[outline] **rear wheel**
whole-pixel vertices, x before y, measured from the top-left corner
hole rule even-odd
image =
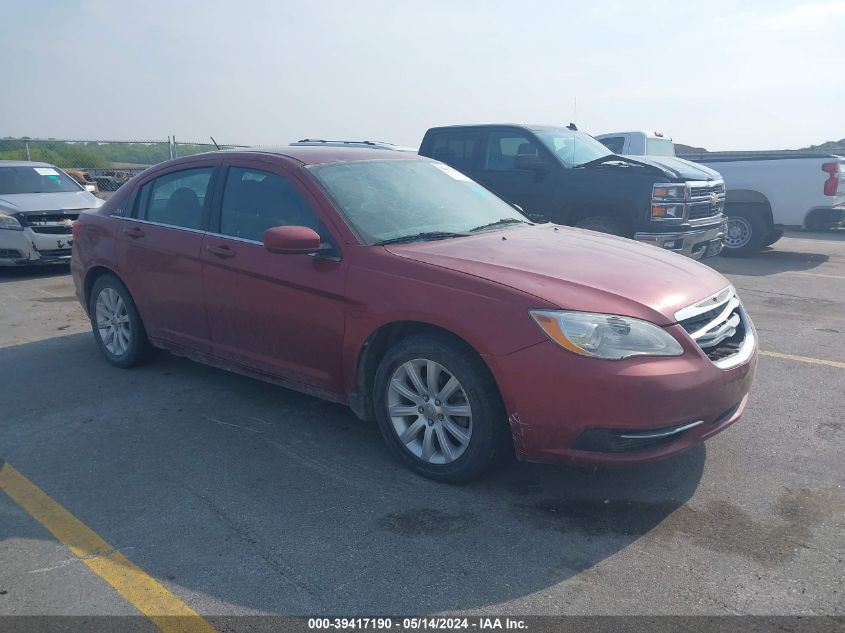
[[[140,364],[146,359],[150,346],[138,310],[127,288],[115,275],[105,274],[96,280],[90,293],[89,313],[96,342],[102,353],[111,364],[123,368],[128,368]]]
[[[628,231],[626,224],[622,219],[611,216],[590,216],[580,220],[574,225],[578,228],[586,229],[624,237],[629,237],[630,231]]]
[[[737,206],[727,209],[728,220],[722,255],[742,257],[756,253],[762,248],[764,240],[769,231],[761,214],[754,206]]]
[[[419,474],[432,479],[451,482],[463,481],[479,474],[490,467],[506,449],[507,424],[497,389],[489,372],[475,353],[444,336],[421,334],[403,339],[387,352],[376,373],[374,399],[378,424],[392,454],[402,463]]]

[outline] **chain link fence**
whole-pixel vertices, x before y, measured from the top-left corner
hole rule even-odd
[[[8,137],[0,139],[0,160],[27,160],[45,162],[60,167],[81,184],[101,197],[106,198],[134,175],[153,165],[172,158],[214,151],[219,147],[215,144],[179,141],[172,135],[162,140],[93,140],[14,138]],[[219,149],[242,147],[242,145],[220,144]]]

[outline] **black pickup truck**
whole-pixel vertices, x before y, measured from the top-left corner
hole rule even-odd
[[[646,156],[633,158],[614,154],[592,137],[569,127],[485,124],[441,127],[428,129],[418,153],[446,163],[489,188],[508,201],[520,207],[534,221],[548,221],[625,236],[698,259],[719,254],[721,250],[725,231],[724,205],[725,185],[717,171],[681,160],[669,168]]]

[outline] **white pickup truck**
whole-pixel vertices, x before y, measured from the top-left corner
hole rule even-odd
[[[719,172],[726,182],[726,202],[725,213],[729,216],[723,254],[741,256],[753,254],[781,238],[785,226],[818,229],[830,228],[842,225],[845,214],[845,158],[829,153],[787,150],[754,152],[709,152],[685,154],[680,158],[700,163]],[[674,145],[671,138],[657,133],[641,131],[603,134],[595,137],[615,153],[634,155],[674,156]]]

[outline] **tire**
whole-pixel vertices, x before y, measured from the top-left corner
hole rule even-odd
[[[763,246],[765,237],[769,234],[770,230],[763,218],[761,212],[754,206],[736,206],[727,208],[728,221],[723,248],[721,254],[726,256],[743,257],[758,253]]]
[[[784,229],[774,229],[767,234],[762,243],[762,247],[770,246],[776,242],[783,237],[784,233]]]
[[[373,397],[378,425],[392,455],[400,462],[419,475],[442,482],[460,482],[476,477],[496,463],[501,456],[507,454],[510,435],[503,406],[493,378],[477,354],[446,336],[433,334],[417,334],[403,339],[387,351],[376,372]],[[436,388],[430,388],[428,382],[430,366],[435,369]],[[436,396],[451,390],[442,401]],[[415,372],[418,380],[415,384],[410,372]],[[400,439],[400,433],[406,433],[405,439]]]
[[[96,279],[90,294],[89,311],[93,334],[100,350],[109,362],[116,367],[128,368],[141,364],[147,359],[150,349],[150,345],[139,313],[132,297],[125,285],[113,274],[105,274]],[[101,329],[98,325],[98,319],[102,322],[109,318],[109,327]]]
[[[630,237],[630,232],[627,228],[626,224],[622,219],[611,216],[591,216],[579,220],[575,225],[576,227],[619,236],[624,237]]]

